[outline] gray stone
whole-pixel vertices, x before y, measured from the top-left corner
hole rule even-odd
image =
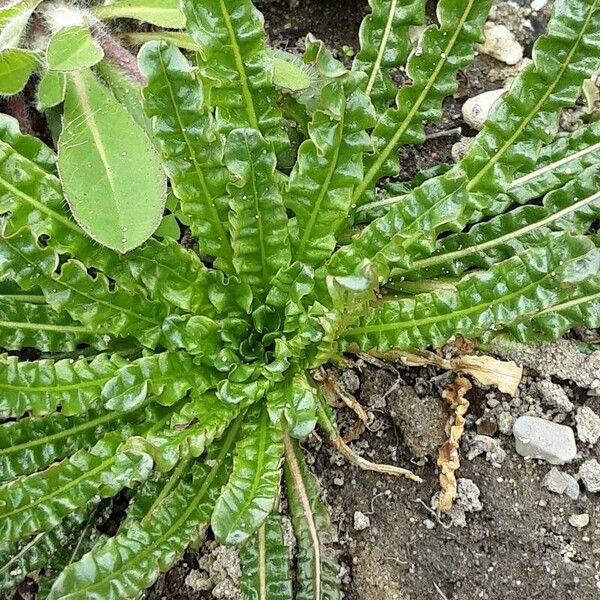
[[[497,417],[497,421],[500,432],[505,435],[511,435],[514,422],[514,418],[510,412],[506,411],[502,411]]]
[[[517,452],[523,457],[541,459],[555,465],[559,465],[569,463],[576,457],[577,451],[574,433],[570,427],[552,422],[538,417],[522,416],[515,421],[513,428],[513,434],[515,438]]]
[[[547,406],[555,408],[561,412],[567,413],[573,410],[574,406],[561,386],[549,380],[542,380],[535,383],[533,388],[539,395],[543,403]]]
[[[484,435],[474,435],[469,441],[469,449],[466,456],[468,460],[472,461],[473,459],[481,454],[485,453],[486,459],[498,468],[503,463],[506,457],[506,453],[502,447],[499,439]]]
[[[594,493],[600,492],[600,463],[595,459],[585,461],[581,466],[578,473],[580,478],[589,492]]]
[[[600,439],[600,417],[590,408],[586,406],[578,408],[575,418],[578,439],[582,442],[593,445]]]
[[[552,492],[556,493],[560,495],[565,494],[573,500],[577,500],[580,493],[579,485],[576,479],[570,475],[554,467],[545,475],[542,485]]]
[[[485,25],[485,40],[483,44],[476,45],[477,50],[509,65],[516,65],[523,57],[523,48],[514,35],[505,25],[498,24],[488,21]]]
[[[482,93],[467,100],[462,107],[462,113],[464,121],[473,128],[478,130],[482,129],[493,105],[506,90],[503,88]]]
[[[354,516],[354,529],[358,531],[364,530],[370,527],[370,520],[368,516],[363,513],[359,511],[355,511]]]
[[[589,525],[590,521],[590,516],[586,513],[576,515],[576,514],[570,516],[568,520],[569,520],[570,525],[578,529],[582,529]]]
[[[457,482],[457,505],[466,512],[476,512],[481,511],[483,507],[480,498],[480,490],[476,484],[471,479],[465,478],[460,478]]]

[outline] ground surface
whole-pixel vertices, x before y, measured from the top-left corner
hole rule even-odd
[[[587,493],[582,485],[577,501],[550,491],[541,484],[552,465],[538,461],[527,461],[517,454],[511,430],[513,419],[524,414],[537,414],[575,428],[575,415],[584,405],[600,416],[600,395],[592,395],[600,373],[600,348],[593,354],[581,353],[578,339],[593,343],[585,348],[594,350],[594,332],[579,332],[573,339],[514,354],[513,358],[527,369],[516,399],[475,385],[468,396],[471,405],[462,448],[461,487],[464,491],[456,510],[439,522],[430,507],[432,498],[438,490],[436,458],[448,413],[439,396],[450,380],[448,375],[430,368],[387,370],[369,366],[346,373],[332,372],[375,416],[374,423],[352,447],[372,460],[410,466],[425,482],[418,485],[352,468],[315,438],[304,445],[320,480],[339,535],[338,549],[343,569],[344,597],[350,600],[477,600],[567,599],[592,600],[600,598],[600,494]],[[310,31],[338,50],[345,46],[357,48],[357,30],[368,3],[358,0],[271,0],[263,4],[272,45],[292,51],[302,47],[303,37]],[[191,550],[171,572],[161,577],[146,597],[151,600],[239,599],[239,565],[235,552],[208,545],[199,553]],[[461,75],[458,93],[446,102],[446,117],[429,132],[450,131],[449,135],[432,139],[422,147],[403,152],[403,175],[406,179],[419,170],[451,159],[451,149],[461,136],[452,130],[461,126],[463,135],[475,135],[463,121],[460,108],[467,98],[500,86],[519,69],[479,54],[471,71]],[[532,12],[530,0],[497,1],[493,20],[508,26],[530,56],[532,41],[546,24],[548,8]],[[600,441],[592,447],[577,439],[578,457],[560,469],[575,476],[584,461],[600,457]],[[569,523],[570,516],[588,514],[591,522],[579,529]],[[351,427],[355,417],[347,410],[337,413],[343,427]],[[30,598],[26,585],[13,598]],[[565,406],[565,393],[573,408]]]

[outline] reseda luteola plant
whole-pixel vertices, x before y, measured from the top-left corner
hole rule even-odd
[[[136,148],[105,154],[101,143],[116,102],[91,67],[65,70],[64,118],[59,157],[40,140],[21,133],[11,117],[0,119],[0,204],[4,222],[0,244],[0,345],[6,350],[0,371],[0,535],[0,586],[6,590],[41,568],[39,597],[54,600],[137,598],[193,544],[201,542],[209,524],[218,542],[241,547],[244,597],[266,600],[339,598],[339,571],[329,544],[334,540],[315,478],[309,473],[298,443],[318,425],[328,437],[337,438],[336,422],[309,373],[325,363],[342,361],[344,353],[437,348],[459,333],[481,344],[557,338],[574,325],[600,327],[600,256],[597,226],[600,209],[600,123],[590,123],[567,137],[557,135],[561,110],[577,102],[584,79],[600,66],[600,12],[597,0],[556,0],[547,34],[536,42],[532,61],[494,107],[485,126],[462,161],[402,184],[385,184],[385,178],[399,174],[398,148],[425,141],[425,125],[440,119],[443,99],[455,91],[457,73],[472,62],[474,44],[480,42],[491,0],[439,0],[436,23],[426,28],[414,49],[408,31],[425,21],[425,0],[374,0],[360,31],[360,49],[349,71],[316,39],[308,37],[301,65],[266,48],[261,16],[249,0],[183,0],[186,32],[173,39],[187,49],[152,40],[141,48],[137,62],[146,81],[142,93],[151,139],[142,149],[149,170],[156,149],[170,185],[171,216],[188,226],[198,245],[193,250],[169,236],[156,234],[133,248],[107,248],[111,231],[71,199],[69,190],[92,185],[77,155],[78,142],[95,151],[93,169],[100,180],[122,186]],[[113,537],[89,535],[108,500],[122,492],[132,500]],[[293,577],[279,516],[281,474],[298,545]],[[406,82],[397,90],[390,73],[406,64]],[[99,102],[110,109],[85,112]]]

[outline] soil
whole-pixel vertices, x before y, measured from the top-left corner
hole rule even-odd
[[[431,501],[439,490],[436,459],[449,413],[440,396],[453,377],[433,368],[409,369],[396,364],[396,371],[365,365],[350,372],[330,371],[375,417],[369,428],[351,447],[371,460],[409,467],[424,480],[422,485],[356,469],[314,436],[305,445],[309,460],[323,487],[323,497],[329,506],[339,539],[337,548],[343,569],[343,593],[346,600],[521,600],[525,598],[594,600],[600,598],[600,494],[586,493],[582,485],[578,501],[549,491],[541,482],[552,465],[524,459],[516,453],[511,427],[515,417],[525,414],[541,415],[574,428],[576,411],[585,405],[600,415],[600,349],[598,332],[580,331],[566,340],[529,350],[517,349],[509,356],[525,366],[525,375],[515,399],[476,383],[467,395],[470,405],[462,447],[459,486],[464,492],[452,513],[438,520]],[[368,6],[366,0],[267,0],[261,4],[272,45],[292,51],[301,49],[308,31],[327,42],[341,59],[358,46],[357,31]],[[446,101],[444,119],[428,129],[429,134],[439,133],[422,146],[402,151],[402,180],[422,169],[452,160],[452,147],[462,136],[476,134],[463,121],[460,108],[467,98],[501,86],[517,71],[485,55],[477,55],[473,67],[461,75],[457,93]],[[235,553],[208,542],[198,551],[192,550],[144,596],[150,600],[239,599],[239,562]],[[531,45],[547,23],[548,8],[532,12],[530,0],[496,1],[492,18],[513,32],[530,57]],[[581,462],[600,457],[600,442],[591,447],[577,440],[578,458],[560,468],[576,477]],[[352,412],[340,409],[337,414],[343,433],[356,422]],[[588,514],[591,522],[580,530],[569,523],[569,516]],[[552,403],[552,396],[563,392],[573,405],[570,411]],[[483,433],[489,449],[476,456]],[[27,586],[22,586],[15,597],[28,598]],[[551,389],[545,397],[540,390]],[[435,3],[430,3],[431,19]]]

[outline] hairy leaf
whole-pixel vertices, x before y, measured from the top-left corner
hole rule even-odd
[[[178,0],[118,0],[108,4],[100,5],[93,8],[94,14],[99,18],[103,20],[120,17],[137,19],[161,27],[179,29],[183,27],[185,23],[183,15],[180,9]]]
[[[8,48],[0,51],[0,95],[13,95],[21,92],[38,64],[39,57],[35,52],[19,48]]]
[[[57,71],[71,71],[85,69],[94,66],[104,58],[104,52],[100,45],[95,41],[89,28],[84,26],[71,26],[59,30],[52,36],[47,49],[47,61],[49,69]]]

